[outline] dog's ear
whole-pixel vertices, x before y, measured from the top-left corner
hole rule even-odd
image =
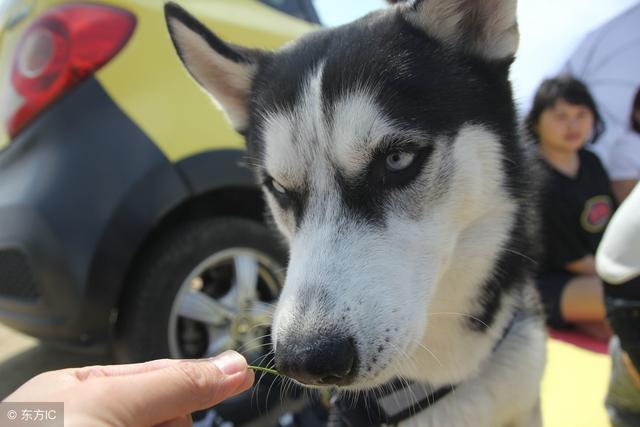
[[[517,9],[517,0],[417,0],[412,3],[398,6],[407,8],[406,12],[409,20],[446,45],[458,49],[492,60],[498,60],[512,58],[516,52],[519,40],[519,34],[516,15]]]
[[[204,25],[178,5],[172,2],[165,4],[165,16],[170,35],[178,55],[192,76],[205,91],[209,93],[226,114],[233,127],[242,134],[246,129],[249,115],[249,101],[253,80],[258,68],[258,61],[268,53],[262,51],[249,49],[234,45],[223,41],[208,29]]]

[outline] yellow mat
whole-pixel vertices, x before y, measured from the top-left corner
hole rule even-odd
[[[603,402],[606,394],[610,369],[610,360],[608,355],[594,353],[560,341],[548,339],[548,357],[546,369],[542,385],[542,408],[545,427],[610,427]]]

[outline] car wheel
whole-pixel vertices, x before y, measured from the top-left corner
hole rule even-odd
[[[141,257],[128,282],[118,316],[115,353],[119,362],[139,362],[159,358],[200,358],[212,356],[228,349],[236,349],[246,356],[250,363],[262,363],[269,348],[270,324],[273,308],[283,284],[287,254],[278,238],[264,225],[248,219],[226,217],[195,221],[184,224],[157,239]],[[244,417],[248,416],[247,407],[256,407],[255,402],[244,404],[242,394],[239,401],[229,402],[230,407],[244,407]]]

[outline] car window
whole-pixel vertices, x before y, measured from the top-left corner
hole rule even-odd
[[[264,3],[272,7],[290,15],[298,18],[304,20],[313,22],[314,17],[309,15],[308,11],[304,7],[304,2],[297,0],[260,0]]]
[[[321,24],[325,26],[335,26],[344,24],[363,16],[372,11],[386,7],[386,0],[310,0],[318,16]]]

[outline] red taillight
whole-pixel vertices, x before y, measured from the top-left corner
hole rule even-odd
[[[13,137],[22,129],[40,112],[61,95],[92,74],[117,54],[124,46],[132,34],[136,21],[134,16],[129,12],[108,6],[89,4],[70,4],[51,9],[29,26],[22,38],[15,53],[11,75],[12,95],[9,100],[10,104],[7,119],[8,132]]]

